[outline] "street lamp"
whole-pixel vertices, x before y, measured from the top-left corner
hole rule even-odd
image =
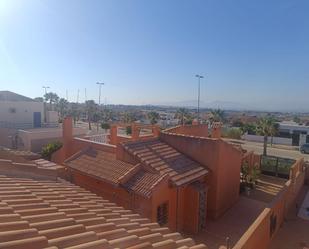
[[[47,122],[46,115],[46,104],[44,100],[44,99],[43,97],[43,101],[44,115],[44,122],[46,123]],[[45,95],[44,95],[45,97],[47,93],[47,89],[51,88],[48,86],[44,86],[42,87],[45,91]]]
[[[46,89],[45,90],[45,95],[47,93],[47,89],[51,88],[48,86],[43,86],[42,88]]]
[[[99,105],[100,107],[101,95],[101,89],[102,85],[103,85],[106,83],[98,82],[95,84],[99,85]]]
[[[197,120],[199,124],[200,121],[200,79],[204,78],[204,76],[196,74],[195,76],[198,78],[198,100],[197,115]]]

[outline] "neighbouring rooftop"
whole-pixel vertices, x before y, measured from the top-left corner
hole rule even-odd
[[[0,101],[22,101],[31,102],[35,102],[35,100],[25,96],[9,91],[0,91]]]
[[[137,158],[141,163],[153,169],[163,175],[168,174],[172,183],[177,186],[179,186],[190,183],[198,179],[203,176],[207,175],[208,171],[205,167],[194,161],[182,153],[179,152],[171,146],[165,143],[156,138],[142,141],[130,142],[126,142],[122,144],[125,149],[131,154]]]
[[[74,155],[65,162],[66,165],[71,168],[79,171],[96,178],[104,180],[115,185],[119,184],[121,179],[129,172],[137,166],[116,159],[116,154],[104,151],[98,150],[89,147],[81,151]]]
[[[13,249],[23,249],[27,248],[36,249],[50,249],[65,248],[69,249],[130,248],[181,248],[202,249],[207,247],[202,244],[196,245],[192,239],[183,237],[178,233],[172,233],[167,227],[161,227],[156,223],[152,223],[147,219],[135,214],[77,186],[62,180],[53,181],[47,180],[37,180],[0,175],[0,248]]]

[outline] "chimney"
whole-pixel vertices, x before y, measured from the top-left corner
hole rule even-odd
[[[153,125],[152,130],[153,136],[155,137],[159,137],[160,133],[160,127],[157,125]]]
[[[72,117],[67,116],[67,117],[64,118],[63,123],[63,144],[66,145],[70,143],[72,141],[73,137],[73,126]]]
[[[139,139],[140,128],[139,128],[137,124],[133,123],[131,125],[132,132],[131,137],[132,135],[132,141],[135,141]]]
[[[192,122],[192,125],[199,125],[199,121],[196,119],[195,118]]]
[[[117,144],[117,126],[116,124],[112,124],[110,130],[109,141],[110,139],[110,144],[115,145]]]

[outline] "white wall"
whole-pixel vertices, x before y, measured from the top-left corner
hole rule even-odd
[[[38,102],[18,101],[0,101],[0,122],[6,122],[16,124],[23,124],[21,123],[33,124],[33,113],[36,112],[41,112],[41,122],[43,122],[44,118],[44,107],[42,102]],[[13,109],[16,111],[13,114],[11,111],[9,111]]]
[[[63,133],[62,128],[37,128],[39,129],[23,130],[18,130],[18,136],[21,140],[23,145],[23,148],[19,148],[21,149],[36,152],[40,151],[42,147],[43,146],[49,142],[49,141],[62,140]],[[86,130],[82,128],[73,128],[73,135],[76,136],[83,136],[86,134]]]
[[[57,111],[47,111],[46,114],[46,122],[49,123],[57,123],[59,122],[59,118],[58,113]]]
[[[292,138],[291,138],[273,137],[273,144],[290,145],[292,145]],[[251,135],[245,134],[243,137],[244,140],[248,141],[259,142],[263,142],[265,137],[256,135]],[[268,143],[272,142],[271,141],[271,137],[268,137]]]

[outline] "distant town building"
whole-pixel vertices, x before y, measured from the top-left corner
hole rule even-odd
[[[292,145],[298,146],[299,145],[301,146],[302,144],[307,143],[309,142],[309,126],[303,125],[301,125],[293,121],[283,121],[279,123],[279,132],[278,136],[292,139]]]

